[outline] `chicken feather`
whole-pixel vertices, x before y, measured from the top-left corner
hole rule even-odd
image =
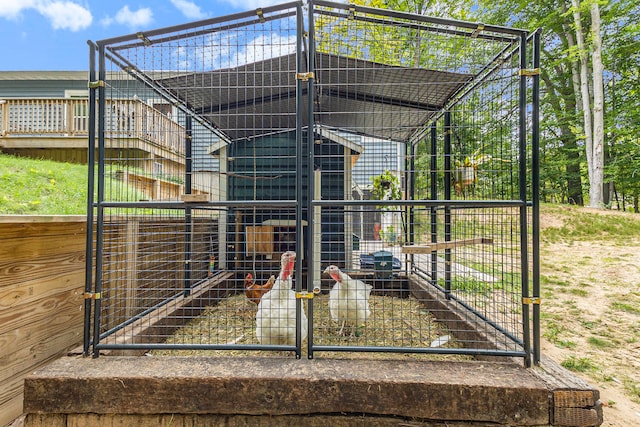
[[[351,335],[353,336],[357,327],[365,323],[371,314],[369,306],[369,299],[372,288],[372,286],[361,281],[350,277],[349,275],[343,272],[336,265],[331,265],[326,268],[324,272],[329,274],[336,282],[333,286],[329,294],[329,307],[331,316],[334,321],[343,324],[338,334],[342,335],[344,332],[345,325],[351,327]]]
[[[249,272],[245,278],[245,294],[249,300],[253,302],[257,305],[260,301],[264,294],[271,290],[275,283],[276,279],[274,275],[271,276],[265,284],[260,285],[254,282],[253,281],[253,276]]]
[[[296,256],[295,252],[287,251],[281,256],[281,270],[271,290],[264,295],[260,301],[256,317],[256,337],[261,344],[278,345],[295,345],[296,333],[296,295],[292,289],[292,274]],[[306,339],[308,331],[307,317],[302,309],[301,318],[301,332],[302,340]]]

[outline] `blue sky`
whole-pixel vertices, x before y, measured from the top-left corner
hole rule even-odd
[[[98,40],[215,17],[285,2],[287,0],[0,0],[0,71],[55,70],[88,70],[88,40]]]

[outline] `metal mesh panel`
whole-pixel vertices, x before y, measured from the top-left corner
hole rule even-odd
[[[330,128],[364,149],[347,176],[353,188],[329,203],[324,195],[314,201],[323,221],[314,239],[321,239],[323,266],[330,260],[353,278],[371,286],[370,314],[354,335],[336,339],[341,316],[315,324],[313,351],[335,351],[352,350],[467,354],[487,351],[521,353],[523,348],[522,299],[523,271],[520,254],[528,232],[521,232],[522,201],[518,203],[520,184],[519,103],[519,63],[511,53],[520,40],[484,32],[480,38],[438,23],[386,12],[337,7],[321,3],[315,10],[315,90],[318,94],[313,124]],[[339,242],[349,242],[353,235],[353,249],[326,244],[331,227]],[[366,292],[350,294],[342,304],[357,311],[357,298],[366,299]],[[341,167],[321,167],[321,186],[335,173],[342,173]],[[345,155],[319,154],[314,162],[327,164]],[[402,199],[406,202],[359,203],[358,199]],[[485,76],[468,91],[468,84],[479,75]],[[382,181],[397,189],[391,191],[377,185]],[[335,280],[325,280],[325,288],[335,287]],[[314,306],[324,303],[314,298]]]
[[[533,168],[525,127],[520,50],[523,32],[316,0],[306,10],[294,3],[98,42],[101,85],[97,85],[96,211],[98,223],[96,246],[95,313],[91,338],[95,351],[143,349],[157,355],[206,351],[229,355],[286,350],[310,357],[359,356],[375,352],[423,357],[491,355],[527,357],[529,338],[528,299],[531,240],[529,174]]]
[[[97,243],[99,300],[94,344],[100,349],[169,348],[201,344],[210,349],[219,346],[257,344],[244,337],[248,330],[255,329],[256,304],[248,300],[243,293],[248,274],[257,285],[280,270],[280,253],[299,250],[296,237],[296,210],[298,155],[296,92],[298,29],[296,5],[285,5],[256,13],[242,14],[227,20],[214,19],[178,29],[104,41],[104,88],[100,93],[101,138],[96,157],[99,234]],[[192,320],[206,312],[207,307],[217,307],[219,320],[200,338],[188,332]],[[255,110],[278,92],[279,109],[266,114]],[[221,303],[241,296],[239,307]],[[235,312],[241,313],[240,320],[232,320]],[[278,71],[272,80],[271,66]]]

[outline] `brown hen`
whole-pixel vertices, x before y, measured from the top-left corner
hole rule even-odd
[[[245,278],[244,286],[245,290],[245,294],[249,300],[253,302],[257,305],[260,301],[263,295],[273,288],[276,278],[272,275],[265,284],[260,285],[254,282],[252,274],[249,272]]]

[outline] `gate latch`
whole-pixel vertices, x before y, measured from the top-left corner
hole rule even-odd
[[[296,292],[296,299],[313,299],[315,295],[319,294],[321,291],[319,287],[314,287],[313,291],[311,292],[306,291]]]
[[[84,299],[90,299],[97,300],[101,299],[101,293],[97,292],[98,293],[88,292],[83,293]]]
[[[314,78],[314,72],[304,72],[302,73],[296,73],[296,79],[298,80],[307,81]]]

